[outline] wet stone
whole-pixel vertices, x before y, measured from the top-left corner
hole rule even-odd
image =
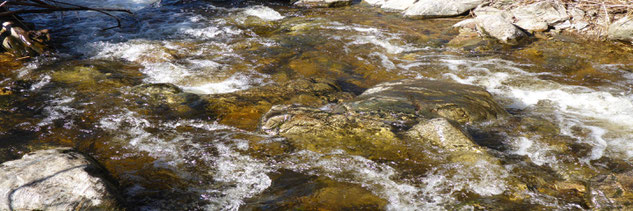
[[[478,146],[474,143],[467,133],[463,131],[457,126],[454,125],[444,118],[437,118],[421,122],[412,127],[406,134],[409,137],[413,139],[419,139],[431,142],[435,145],[451,151],[479,151]]]
[[[617,40],[624,41],[633,42],[633,18],[631,17],[623,17],[610,25],[608,31],[608,38],[612,40]]]
[[[368,90],[353,100],[342,105],[346,110],[357,113],[375,113],[382,116],[394,116],[402,120],[421,117],[426,118],[431,118],[442,117],[460,123],[468,123],[492,120],[509,115],[492,97],[486,90],[475,86],[439,81],[419,79],[404,79],[380,84]]]
[[[87,210],[92,209],[115,210],[119,209],[115,187],[107,180],[107,173],[94,160],[68,148],[58,148],[49,150],[37,151],[26,155],[21,159],[7,162],[0,164],[0,210]]]
[[[339,103],[350,99],[354,96],[348,92],[343,92],[336,82],[325,79],[316,78],[312,79],[298,79],[278,84],[273,84],[233,93],[201,96],[208,101],[207,110],[218,118],[220,123],[234,126],[244,129],[255,129],[262,115],[270,109],[273,105],[298,104],[310,106],[322,106],[328,103]]]
[[[172,84],[161,83],[157,84],[146,84],[134,87],[131,89],[134,96],[129,97],[134,99],[137,105],[141,105],[139,109],[144,109],[148,106],[154,113],[165,115],[170,112],[178,116],[194,116],[204,111],[204,106],[206,105],[206,101],[202,100],[198,95],[190,93],[183,92],[183,90]]]
[[[286,137],[296,149],[327,153],[340,148],[352,154],[365,156],[371,159],[404,160],[427,160],[424,155],[415,153],[421,151],[418,147],[438,147],[449,152],[452,161],[472,164],[482,159],[494,163],[498,162],[473,142],[469,135],[454,123],[463,123],[486,120],[492,120],[498,116],[506,115],[505,111],[499,107],[485,90],[477,87],[451,83],[423,80],[401,80],[377,85],[351,101],[323,109],[296,105],[274,106],[263,116],[258,129],[268,134]]]
[[[279,173],[271,175],[272,179],[272,184],[266,191],[257,196],[245,201],[245,205],[240,209],[247,210],[272,209],[273,210],[287,209],[294,210],[377,210],[384,209],[387,204],[387,201],[375,195],[360,185],[335,181],[326,177],[311,176],[282,169]]]
[[[590,180],[588,185],[589,189],[587,195],[588,199],[592,204],[592,208],[603,210],[628,210],[633,209],[633,171],[628,171],[626,172],[602,175],[598,175]]]
[[[473,9],[484,2],[483,0],[457,0],[449,1],[427,0],[421,0],[416,2],[405,11],[404,14],[405,17],[414,18],[429,18],[448,17],[460,15],[465,13]]]
[[[407,150],[402,148],[404,143],[397,138],[390,125],[383,122],[369,119],[341,114],[332,113],[315,108],[300,106],[290,105],[288,106],[273,106],[270,111],[263,116],[259,128],[261,131],[271,135],[279,135],[288,138],[293,146],[298,149],[326,153],[339,149],[344,149],[349,153],[377,159],[400,159],[399,150]]]

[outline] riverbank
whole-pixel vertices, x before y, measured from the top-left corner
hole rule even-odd
[[[413,0],[364,0],[363,2],[380,8],[386,11],[401,13],[403,17],[417,19],[440,18],[459,16],[465,16],[473,18],[454,26],[460,28],[466,28],[482,37],[491,37],[507,44],[517,44],[519,40],[529,36],[537,37],[548,37],[563,33],[570,33],[580,35],[586,39],[603,41],[608,40],[625,42],[629,43],[633,42],[633,18],[631,14],[633,2],[626,0],[603,0],[599,1],[579,0],[556,0],[546,1],[524,0],[517,1],[497,0],[459,0],[455,1]]]

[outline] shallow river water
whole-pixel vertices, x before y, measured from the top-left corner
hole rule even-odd
[[[449,43],[458,33],[450,27],[461,19],[408,20],[361,3],[342,8],[318,9],[293,8],[282,2],[243,2],[124,0],[76,1],[93,6],[128,8],[134,15],[123,15],[123,28],[101,31],[115,23],[112,19],[90,12],[24,17],[41,27],[52,29],[57,51],[54,56],[43,56],[21,64],[0,60],[0,162],[15,159],[30,151],[59,146],[70,146],[94,156],[117,180],[130,207],[142,210],[234,210],[243,209],[406,210],[543,209],[576,210],[599,206],[601,202],[588,202],[583,197],[584,183],[596,175],[614,173],[633,168],[633,48],[629,45],[584,40],[570,35],[558,35],[550,39],[535,39],[518,46],[506,46],[487,41],[464,47]],[[484,160],[468,166],[443,161],[443,153],[430,149],[428,163],[400,163],[387,159],[372,159],[338,150],[322,153],[290,147],[284,138],[266,135],[256,130],[259,119],[272,105],[245,98],[227,112],[215,112],[207,99],[303,78],[321,78],[336,81],[343,91],[356,95],[381,82],[407,78],[421,78],[456,82],[484,87],[511,114],[509,118],[466,126],[475,140],[501,161],[501,165],[490,165]],[[174,97],[148,94],[150,84],[160,84],[166,89],[180,89],[184,91]]]

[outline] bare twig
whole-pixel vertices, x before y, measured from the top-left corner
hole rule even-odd
[[[61,2],[59,2],[55,0],[49,0],[49,1],[64,5],[72,6],[83,9],[95,11],[106,15],[113,18],[117,21],[117,25],[116,26],[103,29],[104,30],[108,30],[114,28],[120,28],[121,26],[121,19],[118,17],[106,12],[106,10],[98,8],[91,8],[79,5]],[[119,12],[126,12],[129,14],[133,14],[131,11],[127,10],[122,10]]]
[[[604,3],[603,2],[602,7],[605,13],[606,19],[606,25],[607,25],[611,23],[609,13]]]
[[[31,9],[31,8],[19,10],[11,10],[13,11],[5,10],[0,13],[0,17],[9,16],[14,16],[19,14],[32,13],[51,13],[58,12],[71,11],[94,11],[108,16],[115,19],[117,23],[117,25],[113,27],[110,27],[103,29],[106,30],[114,28],[121,27],[121,19],[109,12],[122,12],[130,14],[134,14],[130,11],[125,9],[109,8],[95,8],[83,6],[80,5],[62,2],[55,0],[16,0],[12,1],[8,0],[2,3],[2,5],[6,5],[21,6],[37,8],[38,9]]]

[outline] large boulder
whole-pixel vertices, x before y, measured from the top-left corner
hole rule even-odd
[[[480,4],[484,3],[484,0],[454,0],[450,1],[432,0],[420,0],[411,6],[407,8],[404,14],[405,17],[414,18],[427,18],[448,17],[460,15],[465,13],[475,8]]]
[[[474,143],[471,137],[457,123],[491,120],[507,114],[491,97],[489,93],[479,87],[439,81],[406,79],[377,85],[351,101],[320,108],[295,105],[282,105],[274,106],[263,116],[258,129],[266,134],[286,137],[294,149],[326,153],[337,150],[343,150],[351,154],[364,156],[371,159],[402,160],[417,162],[424,162],[431,157],[422,151],[435,147],[448,153],[448,160],[474,164],[477,160],[497,161],[490,157],[483,148]]]
[[[617,40],[622,41],[633,42],[633,17],[627,16],[616,21],[609,26],[608,33],[608,38],[612,40]]]
[[[541,1],[533,4],[523,6],[516,8],[511,11],[516,21],[513,23],[522,28],[531,32],[538,32],[547,30],[549,26],[553,26],[557,23],[561,23],[566,21],[570,19],[565,6],[558,2],[548,1]]]
[[[338,7],[351,5],[352,1],[350,0],[299,0],[295,2],[294,1],[293,5],[301,7],[307,7],[311,8],[316,7]]]
[[[431,80],[419,79],[405,79],[379,84],[368,90],[353,100],[342,105],[347,111],[358,113],[373,113],[386,118],[396,117],[401,120],[421,118],[428,119],[442,117],[455,122],[464,123],[491,120],[507,115],[507,113],[492,97],[490,93],[480,87],[455,83]]]
[[[94,160],[68,148],[59,148],[48,150],[38,151],[25,155],[21,159],[7,162],[0,164],[0,210],[83,210],[92,209],[117,210],[117,196],[114,192],[114,186],[107,179],[107,174]]]

